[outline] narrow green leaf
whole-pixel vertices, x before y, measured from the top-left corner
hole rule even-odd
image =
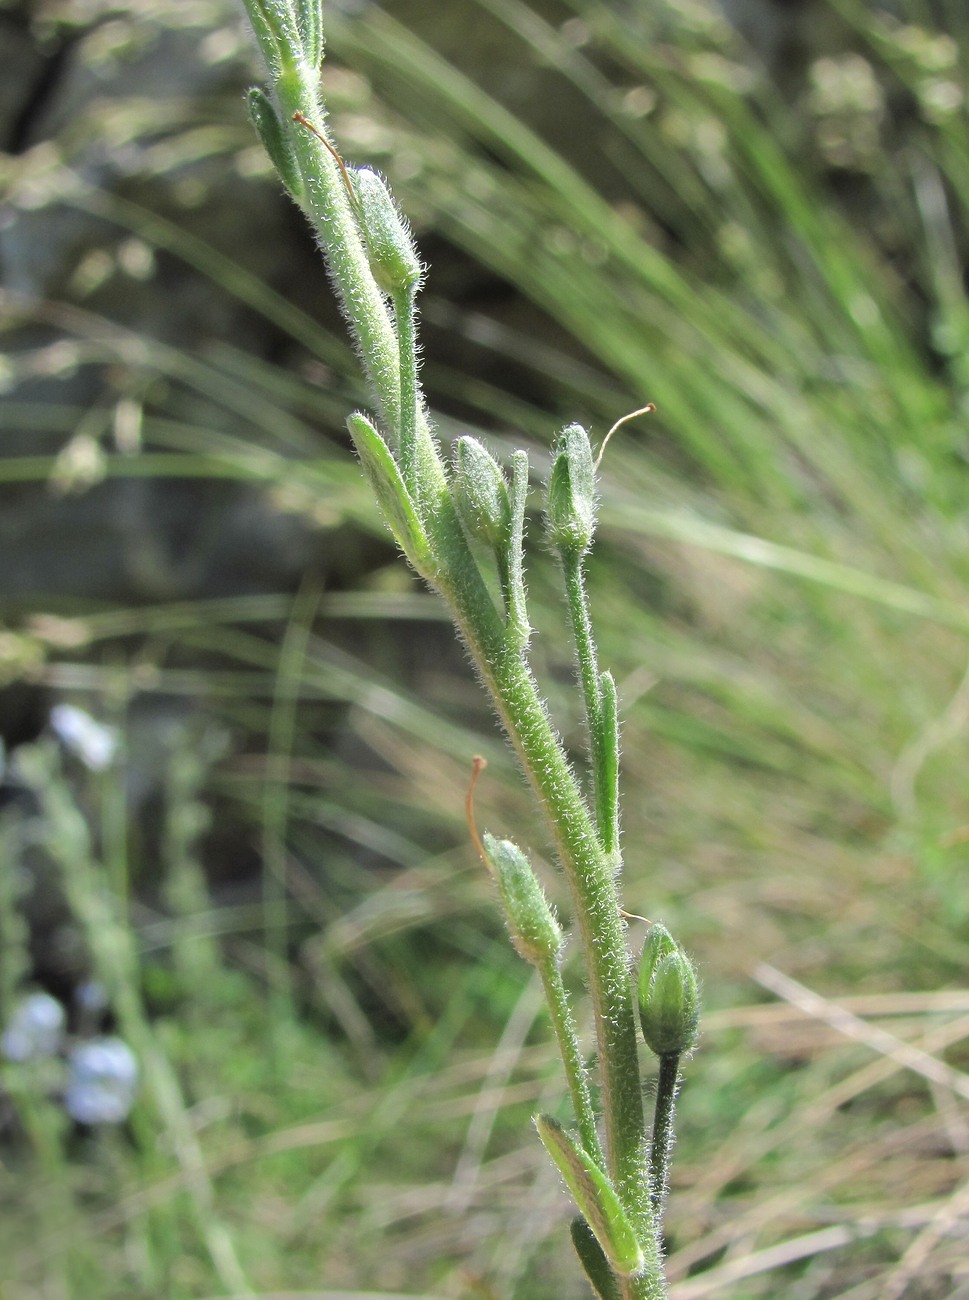
[[[573,1219],[570,1226],[570,1231],[574,1247],[588,1279],[600,1300],[621,1300],[618,1284],[600,1245],[586,1220],[580,1215]]]
[[[297,161],[269,96],[260,87],[251,87],[247,93],[247,106],[250,118],[264,148],[291,196],[299,203],[303,192],[303,184]]]
[[[370,421],[361,412],[354,412],[348,418],[348,427],[356,449],[386,521],[408,559],[417,572],[429,580],[433,580],[436,568],[428,540],[409,493],[402,479],[399,468],[384,440]]]
[[[587,1221],[611,1268],[622,1276],[634,1276],[644,1269],[645,1258],[642,1248],[608,1177],[593,1159],[555,1119],[547,1115],[539,1115],[533,1120],[539,1135],[567,1185],[579,1209]]]

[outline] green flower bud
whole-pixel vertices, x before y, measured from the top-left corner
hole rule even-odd
[[[295,156],[281,125],[274,106],[263,90],[258,87],[251,87],[247,93],[247,107],[251,121],[269,158],[290,194],[298,202],[303,194],[303,182]]]
[[[350,170],[359,224],[367,249],[374,278],[381,289],[391,295],[406,289],[416,289],[422,276],[422,268],[409,226],[399,210],[384,180],[370,167]]]
[[[699,994],[696,974],[691,961],[662,925],[654,924],[646,936],[640,966],[638,1000],[643,1035],[648,1047],[659,1056],[688,1053],[697,1042],[699,1015]]]
[[[483,841],[488,860],[494,871],[513,943],[521,956],[534,965],[540,965],[557,957],[562,945],[562,932],[530,863],[520,849],[510,840],[498,840],[485,832]]]
[[[595,472],[588,435],[582,426],[573,423],[564,430],[558,442],[548,485],[546,516],[547,535],[552,546],[557,550],[582,555],[589,549],[594,534],[596,511]]]
[[[511,529],[512,509],[506,480],[499,465],[481,443],[468,435],[457,440],[455,455],[454,499],[462,524],[470,537],[484,542],[498,552],[506,545]]]

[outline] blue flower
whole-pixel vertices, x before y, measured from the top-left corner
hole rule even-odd
[[[25,997],[15,1006],[9,1022],[0,1039],[0,1051],[9,1061],[18,1062],[54,1057],[61,1047],[65,1023],[65,1012],[60,1002],[45,992],[36,992]]]
[[[133,1104],[138,1082],[138,1063],[133,1053],[124,1041],[115,1037],[105,1037],[82,1042],[69,1053],[69,1076],[64,1098],[64,1105],[69,1115],[79,1122],[91,1125],[120,1123],[128,1116]]]

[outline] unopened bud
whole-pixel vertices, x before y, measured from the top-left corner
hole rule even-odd
[[[594,533],[596,512],[595,471],[588,435],[582,426],[573,423],[564,430],[558,442],[548,485],[546,520],[548,538],[554,548],[563,552],[581,555],[590,547]]]
[[[691,961],[662,925],[652,924],[645,941],[640,966],[638,995],[640,1020],[645,1041],[652,1051],[661,1056],[691,1052],[696,1043],[699,1018],[699,997],[696,973]]]
[[[379,287],[390,295],[406,289],[415,289],[422,277],[422,268],[409,226],[399,210],[384,180],[370,168],[352,169],[351,175],[359,222],[369,256],[371,269]]]
[[[468,435],[457,440],[455,455],[454,499],[462,523],[469,536],[485,543],[497,551],[506,544],[510,532],[512,511],[506,480],[499,465],[481,443]]]
[[[498,840],[485,832],[483,840],[488,860],[493,867],[513,942],[520,955],[535,966],[557,957],[562,944],[562,932],[533,869],[522,851],[510,840]]]

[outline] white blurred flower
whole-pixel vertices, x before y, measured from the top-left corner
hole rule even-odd
[[[63,1101],[68,1114],[79,1122],[91,1125],[120,1123],[127,1117],[132,1107],[138,1083],[138,1064],[132,1051],[120,1038],[104,1037],[81,1043],[69,1053],[69,1077]]]
[[[83,710],[68,704],[58,704],[51,710],[50,723],[56,734],[68,750],[74,754],[92,771],[101,771],[108,767],[118,750],[118,733],[116,729],[101,724]]]
[[[38,992],[29,995],[20,1001],[14,1009],[9,1022],[0,1039],[0,1051],[10,1061],[19,1062],[54,1057],[60,1049],[65,1025],[65,1012],[60,1002],[44,992]]]

